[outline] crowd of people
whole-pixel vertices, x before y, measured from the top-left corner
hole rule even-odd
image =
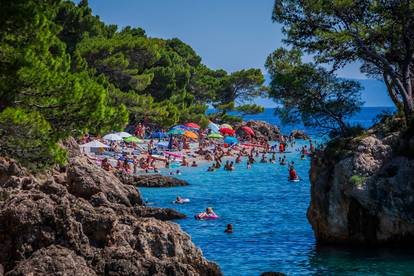
[[[209,131],[197,131],[197,139],[192,139],[182,135],[163,135],[163,131],[158,130],[154,136],[153,131],[144,124],[139,124],[133,128],[133,133],[137,138],[146,140],[128,142],[123,140],[119,141],[107,141],[101,137],[86,135],[79,140],[81,144],[96,140],[107,144],[108,148],[98,150],[95,155],[88,156],[105,170],[111,172],[120,172],[130,174],[148,173],[152,172],[159,173],[161,169],[171,175],[181,175],[180,167],[198,167],[200,163],[210,163],[207,167],[207,172],[213,172],[220,169],[227,171],[234,171],[238,165],[244,162],[247,169],[251,169],[255,163],[270,163],[288,167],[288,181],[300,181],[300,176],[296,173],[294,161],[288,161],[286,155],[294,150],[299,151],[301,161],[314,153],[315,147],[311,139],[308,145],[303,145],[297,150],[295,138],[281,136],[279,140],[271,144],[265,139],[247,135],[239,138],[239,143],[226,144],[224,139],[214,139],[208,138]],[[218,218],[210,206],[206,211],[197,215],[196,219]],[[174,203],[186,203],[190,200],[177,197]],[[233,226],[229,224],[225,232],[233,233]],[[151,138],[157,136],[159,138]]]

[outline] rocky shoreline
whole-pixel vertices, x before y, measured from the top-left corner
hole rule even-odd
[[[167,220],[186,217],[174,210],[150,207],[145,206],[139,192],[133,184],[123,183],[115,176],[103,170],[71,149],[71,157],[68,165],[60,171],[56,171],[40,175],[33,175],[12,160],[0,158],[0,226],[0,267],[5,275],[52,274],[81,275],[222,275],[218,266],[204,258],[200,249],[193,244],[189,235],[183,232],[178,225]]]
[[[116,173],[116,175],[120,180],[122,182],[136,187],[159,188],[166,187],[170,187],[185,186],[189,185],[188,182],[172,177],[168,176],[164,176],[160,174],[135,175],[130,175],[123,173]]]
[[[414,245],[414,137],[410,131],[402,132],[397,129],[379,124],[357,137],[333,141],[315,155],[312,161],[310,173],[311,187],[311,202],[308,211],[308,219],[312,226],[318,242],[323,243],[354,245],[373,245],[410,246]]]

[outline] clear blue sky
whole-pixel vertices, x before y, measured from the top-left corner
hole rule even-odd
[[[274,0],[126,0],[88,0],[94,14],[99,15],[104,22],[114,24],[123,27],[128,25],[145,29],[149,37],[173,38],[177,37],[193,47],[196,52],[201,56],[204,64],[214,69],[222,68],[230,72],[251,67],[260,68],[264,71],[264,63],[267,56],[275,49],[282,46],[282,39],[281,26],[272,22],[271,16]],[[358,64],[353,64],[338,72],[340,77],[362,79],[366,78],[360,73]],[[389,100],[383,91],[378,95],[377,91],[371,91],[376,96],[365,99],[368,105],[389,105]],[[378,83],[373,86],[378,88]],[[372,88],[366,87],[367,91]]]

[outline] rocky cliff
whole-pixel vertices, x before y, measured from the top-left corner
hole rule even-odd
[[[414,138],[412,129],[402,132],[395,127],[385,126],[380,124],[357,137],[331,141],[323,150],[318,151],[312,162],[310,174],[311,184],[311,202],[308,211],[308,219],[312,225],[317,240],[321,243],[334,243],[376,245],[414,245]]]
[[[217,265],[204,259],[201,251],[191,241],[190,237],[176,224],[165,220],[180,218],[184,216],[174,210],[149,207],[145,206],[138,191],[134,186],[123,183],[115,176],[101,169],[82,156],[71,154],[70,162],[64,170],[35,176],[11,160],[0,158],[0,270],[7,275],[190,275],[222,275]]]

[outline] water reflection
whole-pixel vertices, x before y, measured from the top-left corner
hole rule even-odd
[[[309,265],[314,274],[345,275],[414,275],[414,249],[380,248],[355,247],[335,246],[315,246],[309,253]]]

